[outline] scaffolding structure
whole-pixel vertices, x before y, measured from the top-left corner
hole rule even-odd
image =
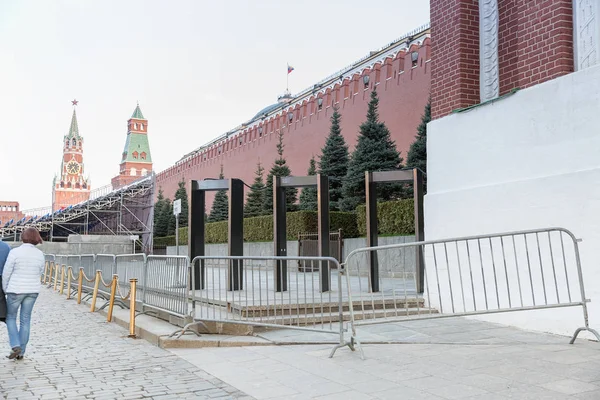
[[[9,221],[0,227],[0,240],[20,240],[21,233],[28,227],[36,227],[40,232],[45,241],[67,241],[69,235],[126,235],[136,239],[137,243],[145,253],[152,249],[152,239],[154,212],[154,198],[155,174],[153,173],[115,191],[110,184],[94,190],[89,194],[89,199],[59,210],[54,210],[50,207],[22,211],[25,217],[18,221]]]

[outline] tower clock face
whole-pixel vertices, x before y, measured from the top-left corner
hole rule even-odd
[[[68,162],[66,168],[68,173],[73,175],[79,173],[80,169],[81,168],[79,163],[76,161],[72,160]]]

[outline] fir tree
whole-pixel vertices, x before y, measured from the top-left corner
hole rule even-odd
[[[354,211],[358,205],[365,202],[365,171],[381,171],[400,169],[402,160],[393,140],[391,140],[390,133],[385,124],[379,121],[378,108],[379,101],[376,91],[373,90],[368,108],[367,119],[360,127],[358,142],[349,162],[347,174],[344,180],[342,189],[343,193],[342,207],[343,211]],[[399,196],[400,185],[378,185],[377,192],[378,200],[383,201],[392,199]]]
[[[265,190],[265,186],[263,178],[264,174],[264,169],[259,161],[257,165],[257,169],[255,175],[254,181],[250,189],[244,209],[244,213],[245,217],[251,217],[263,215],[264,211],[263,209]]]
[[[329,187],[330,209],[335,210],[340,210],[340,201],[342,197],[342,182],[347,173],[349,160],[348,147],[341,133],[340,124],[341,117],[336,106],[332,115],[330,131],[320,157],[319,168],[320,173],[329,177]]]
[[[178,188],[175,194],[175,200],[181,199],[181,212],[179,215],[179,227],[188,227],[188,199],[184,178],[178,183]]]
[[[227,220],[228,218],[229,205],[227,191],[225,190],[221,190],[216,193],[212,206],[210,214],[206,222],[215,222]],[[223,165],[221,165],[221,171],[218,179],[224,179],[223,169]]]
[[[299,198],[299,209],[306,211],[317,211],[318,205],[317,189],[314,187],[306,187],[302,189],[301,194]],[[308,172],[308,176],[316,175],[316,164],[314,156],[313,156],[310,161]]]
[[[417,134],[415,140],[411,145],[407,157],[407,167],[420,169],[426,173],[427,161],[427,151],[426,147],[427,135],[427,123],[431,121],[431,104],[429,100],[423,114],[420,124],[417,129]],[[424,184],[426,189],[426,175],[424,178]]]
[[[164,194],[162,188],[159,188],[158,196],[154,208],[153,223],[154,237],[163,237],[167,235],[168,223],[164,225],[164,222],[168,222],[162,220],[163,209],[165,202]]]
[[[280,131],[278,135],[278,140],[277,149],[278,157],[275,161],[267,177],[263,208],[265,214],[273,214],[273,177],[275,176],[279,177],[290,176],[291,172],[283,155],[284,146],[283,143],[283,133]],[[296,211],[297,192],[297,188],[286,188],[286,205],[287,211]]]
[[[171,200],[167,198],[164,204],[161,219],[162,217],[162,223],[165,223],[167,227],[167,236],[171,236],[175,235],[175,218],[173,214],[173,208]]]

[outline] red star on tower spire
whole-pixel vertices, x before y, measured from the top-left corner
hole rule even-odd
[[[78,102],[75,98],[73,101],[72,99],[72,104],[73,106],[77,106]]]

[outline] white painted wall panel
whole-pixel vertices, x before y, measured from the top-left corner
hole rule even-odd
[[[592,327],[600,328],[600,67],[593,67],[528,89],[494,103],[434,121],[428,126],[428,194],[425,200],[425,227],[427,240],[477,234],[558,226],[569,229],[582,239],[581,248],[583,270],[588,298],[592,299],[590,306],[590,319]],[[530,329],[570,335],[583,322],[580,308],[504,314],[485,318],[491,320]]]

